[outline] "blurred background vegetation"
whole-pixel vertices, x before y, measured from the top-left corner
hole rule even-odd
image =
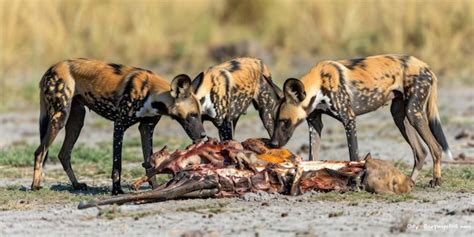
[[[280,85],[286,77],[299,77],[320,59],[338,59],[387,53],[404,53],[414,55],[429,63],[440,78],[441,84],[445,85],[454,81],[472,84],[474,73],[474,0],[394,0],[384,1],[362,0],[287,0],[186,0],[164,1],[138,0],[28,0],[0,0],[0,111],[23,108],[27,106],[35,108],[38,95],[37,85],[42,74],[55,62],[69,58],[88,57],[152,69],[169,80],[176,74],[187,73],[192,77],[209,66],[236,56],[253,56],[262,58],[270,65],[275,80]]]

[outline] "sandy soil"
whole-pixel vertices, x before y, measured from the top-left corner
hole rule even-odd
[[[98,209],[76,210],[76,204],[39,206],[32,210],[0,212],[0,236],[11,235],[65,235],[73,233],[78,235],[103,234],[109,235],[120,234],[172,236],[186,234],[190,236],[219,236],[226,235],[249,236],[327,236],[352,234],[358,236],[366,236],[369,232],[377,236],[397,234],[404,221],[408,222],[405,235],[428,236],[435,235],[473,236],[474,230],[474,195],[470,193],[430,192],[413,192],[418,200],[392,203],[386,201],[361,203],[318,201],[317,194],[312,194],[299,197],[285,197],[277,195],[257,194],[250,194],[242,198],[211,200],[184,200],[136,206],[128,205],[119,207],[120,213],[135,212],[144,214],[139,216],[110,219],[98,216]],[[359,117],[357,121],[360,153],[371,152],[373,156],[389,160],[403,160],[411,164],[412,158],[411,151],[394,125],[387,106],[373,113]],[[439,106],[442,118],[445,122],[444,129],[455,157],[462,153],[468,156],[474,156],[474,143],[470,139],[454,139],[462,130],[474,135],[474,88],[456,88],[442,88],[439,93]],[[38,142],[37,112],[21,113],[5,113],[0,115],[0,148],[23,143],[34,144]],[[324,117],[323,146],[321,155],[322,159],[349,159],[342,125],[328,117]],[[90,112],[78,143],[92,144],[112,138],[112,126]],[[237,139],[242,140],[248,137],[263,137],[267,136],[255,112],[251,111],[237,126]],[[186,138],[182,129],[171,120],[164,117],[157,128],[154,136]],[[292,151],[298,151],[302,145],[308,142],[307,126],[303,124],[298,128],[288,146]],[[30,180],[19,180],[13,181],[0,180],[0,185],[15,184],[29,186]],[[126,137],[139,137],[136,125],[127,132]],[[212,136],[216,136],[216,129],[208,124],[207,131]],[[425,167],[432,166],[429,158]],[[62,141],[61,134],[56,141]],[[425,197],[427,201],[419,201]]]
[[[77,210],[75,205],[42,207],[38,210],[19,211],[5,211],[0,216],[0,235],[64,235],[70,233],[76,233],[80,235],[96,235],[100,233],[110,235],[122,234],[172,236],[187,234],[191,236],[225,236],[229,235],[246,236],[322,236],[344,235],[365,236],[370,232],[379,235],[390,235],[397,234],[406,219],[409,223],[405,234],[410,235],[433,235],[468,236],[474,232],[473,213],[474,198],[472,194],[436,194],[434,199],[432,193],[417,193],[429,197],[435,201],[424,203],[420,202],[382,203],[376,202],[352,204],[344,202],[311,201],[318,194],[306,195],[302,197],[285,197],[281,196],[252,194],[241,199],[197,200],[189,200],[173,201],[135,206],[129,205],[119,207],[121,212],[153,212],[150,216],[118,218],[111,220],[97,217],[98,209]],[[203,207],[220,206],[219,213]],[[466,209],[469,204],[471,209]]]

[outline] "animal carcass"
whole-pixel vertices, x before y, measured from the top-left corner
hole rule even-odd
[[[81,209],[100,205],[121,204],[131,202],[140,203],[160,201],[183,198],[212,198],[241,196],[246,193],[260,191],[290,195],[299,195],[309,191],[321,191],[325,192],[335,190],[345,191],[359,187],[357,183],[368,184],[367,179],[371,179],[368,174],[374,174],[378,172],[367,172],[366,160],[354,161],[302,161],[301,157],[293,154],[286,149],[270,149],[266,147],[267,139],[249,139],[241,143],[234,141],[229,141],[220,143],[210,138],[208,141],[188,146],[185,150],[178,150],[170,154],[165,148],[154,154],[150,159],[153,168],[147,172],[147,176],[141,178],[132,185],[132,189],[137,190],[141,184],[147,182],[156,174],[167,173],[174,175],[171,180],[149,191],[134,193],[97,201],[81,202],[77,208]],[[357,182],[358,178],[362,178],[362,181]]]

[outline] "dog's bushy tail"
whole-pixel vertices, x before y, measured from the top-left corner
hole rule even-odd
[[[43,144],[43,141],[46,135],[49,124],[51,119],[49,115],[48,115],[46,102],[44,98],[44,96],[41,92],[40,97],[40,109],[39,124],[40,144]],[[43,166],[44,167],[48,159],[48,152],[47,152],[44,159]]]
[[[444,133],[442,127],[437,106],[437,79],[434,73],[432,71],[431,73],[433,80],[433,82],[426,106],[426,110],[428,118],[430,130],[441,147],[447,159],[452,160],[452,155]]]

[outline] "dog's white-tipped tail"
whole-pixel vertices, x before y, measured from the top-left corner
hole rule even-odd
[[[452,153],[450,149],[446,149],[448,150],[443,151],[443,159],[449,161],[453,161],[454,159]]]

